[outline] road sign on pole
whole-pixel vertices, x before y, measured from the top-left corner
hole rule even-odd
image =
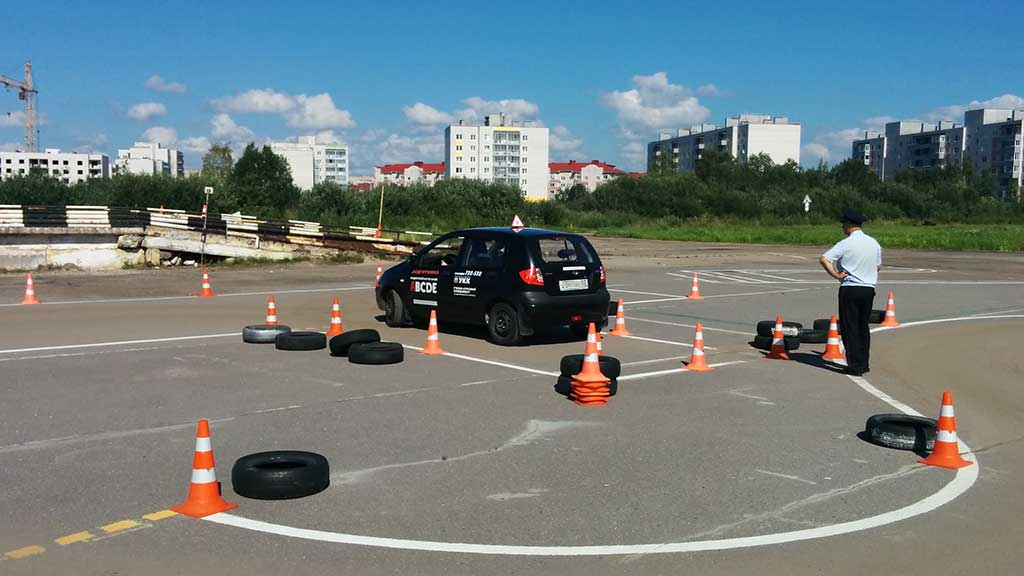
[[[809,208],[812,201],[809,195],[805,195],[805,196],[802,202],[804,206],[804,211],[805,213],[809,212]]]

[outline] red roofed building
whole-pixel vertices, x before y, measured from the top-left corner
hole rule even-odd
[[[577,184],[583,185],[592,193],[598,186],[618,177],[626,175],[624,171],[610,164],[594,160],[587,162],[578,162],[571,160],[567,162],[549,162],[549,193],[554,193]]]
[[[415,184],[425,184],[432,187],[438,180],[443,178],[445,173],[445,163],[426,163],[418,161],[411,163],[389,164],[381,166],[375,166],[374,171],[373,185],[390,184],[402,186],[409,186]]]

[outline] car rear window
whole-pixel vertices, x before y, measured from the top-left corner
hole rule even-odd
[[[596,258],[592,249],[586,241],[579,237],[558,236],[549,238],[538,238],[536,242],[542,263],[573,264],[591,264],[595,262]]]

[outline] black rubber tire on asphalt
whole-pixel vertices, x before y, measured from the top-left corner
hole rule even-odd
[[[827,343],[827,330],[802,330],[799,337],[801,343],[808,344],[816,344]]]
[[[232,489],[239,495],[248,498],[264,500],[278,500],[300,498],[321,492],[329,486],[330,480],[329,463],[324,456],[310,452],[296,451],[269,451],[244,456],[236,461],[231,470]]]
[[[560,375],[554,388],[556,392],[564,396],[568,397],[571,391],[572,376]],[[608,386],[609,388],[609,395],[614,397],[617,393],[617,379],[612,378]]]
[[[498,302],[492,306],[488,313],[488,330],[491,341],[496,344],[504,346],[515,346],[521,343],[522,338],[519,323],[519,315],[513,307],[503,302]]]
[[[755,348],[763,350],[770,351],[772,340],[772,336],[755,336],[752,343]],[[791,351],[799,349],[800,343],[800,336],[785,336],[784,341],[787,351]]]
[[[827,332],[830,328],[831,319],[818,319],[813,321],[813,330],[822,330]]]
[[[562,357],[560,364],[560,373],[564,376],[572,376],[581,372],[583,366],[584,354],[573,354]],[[617,379],[621,374],[621,364],[618,358],[605,355],[599,357],[599,366],[603,375],[612,379]]]
[[[903,414],[880,414],[868,417],[865,428],[867,439],[875,444],[894,449],[920,451],[932,451],[936,436],[937,421],[934,419]]]
[[[608,304],[608,311],[607,316],[612,318],[616,317],[618,309],[618,304],[617,300],[610,300]]]
[[[307,351],[324,349],[327,345],[325,333],[310,331],[294,331],[289,333],[279,334],[275,341],[276,348],[280,350],[303,351]]]
[[[290,327],[283,325],[267,326],[269,325],[250,325],[243,328],[242,333],[242,341],[248,343],[275,343],[277,335],[284,333],[291,333]]]
[[[400,295],[394,290],[388,290],[382,297],[385,307],[385,324],[390,327],[402,327],[410,324],[410,318],[409,313]]]
[[[769,337],[773,336],[775,325],[775,320],[765,320],[757,323],[756,328],[756,335]],[[789,336],[798,336],[803,327],[802,323],[796,322],[783,321],[783,327],[784,335]]]
[[[348,356],[349,362],[357,364],[374,365],[382,365],[399,363],[404,360],[404,349],[401,344],[393,342],[371,342],[367,343],[358,343],[351,346],[348,351]]]
[[[331,355],[344,357],[348,355],[351,346],[358,343],[363,343],[380,342],[380,337],[379,332],[373,329],[358,329],[345,332],[337,336],[332,337],[329,341],[329,346],[331,351]]]
[[[869,323],[874,324],[879,324],[884,321],[885,314],[885,310],[872,310],[869,316]]]

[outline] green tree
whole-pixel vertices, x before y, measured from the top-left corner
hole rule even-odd
[[[231,148],[226,144],[220,144],[214,143],[203,157],[201,172],[203,176],[220,182],[224,182],[230,177],[233,166],[233,158]]]
[[[678,175],[679,171],[678,165],[671,155],[666,151],[662,151],[662,153],[655,156],[650,165],[648,171],[648,176],[664,177]]]
[[[561,189],[555,193],[555,199],[560,202],[570,203],[578,201],[586,197],[589,193],[585,185],[577,183],[567,188]]]
[[[261,216],[285,217],[286,213],[298,205],[300,194],[299,190],[293,185],[289,165],[283,157],[276,155],[267,145],[259,149],[251,142],[246,148],[232,170],[229,183],[240,210]]]

